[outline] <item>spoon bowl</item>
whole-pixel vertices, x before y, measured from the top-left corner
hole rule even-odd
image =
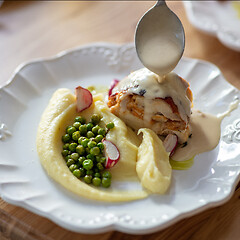
[[[164,0],[159,0],[152,8],[145,13],[138,23],[136,30],[135,37],[135,44],[137,53],[140,60],[144,66],[153,72],[161,76],[165,75],[170,72],[174,69],[181,58],[183,54],[185,46],[185,35],[182,23],[179,19],[167,6]]]

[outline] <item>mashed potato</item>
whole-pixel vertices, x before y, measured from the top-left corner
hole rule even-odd
[[[47,107],[42,116],[37,133],[37,149],[41,163],[50,177],[67,189],[80,196],[92,199],[112,202],[117,201],[128,201],[145,198],[149,193],[145,190],[140,190],[134,189],[126,191],[115,190],[113,186],[109,189],[99,188],[87,184],[75,177],[66,165],[66,163],[61,154],[62,148],[62,143],[61,138],[65,131],[66,126],[70,125],[78,114],[76,110],[75,96],[67,89],[58,89],[53,95]],[[91,107],[83,111],[80,115],[88,119],[94,113],[101,114],[103,122],[114,122],[115,126],[107,135],[106,138],[117,146],[120,152],[120,160],[111,170],[113,181],[127,181],[137,181],[139,175],[136,171],[136,163],[139,156],[139,163],[144,162],[148,162],[149,158],[149,154],[145,154],[147,148],[142,146],[148,144],[152,151],[151,162],[157,162],[159,157],[162,152],[156,149],[157,145],[152,141],[146,144],[147,138],[141,145],[142,147],[138,148],[140,141],[136,134],[129,128],[125,124],[123,121],[110,112],[108,108],[103,101],[102,95],[95,95],[94,102]],[[142,185],[151,192],[163,193],[167,190],[169,183],[164,188],[160,182],[161,178],[150,179],[150,185],[155,185],[155,189],[147,184]],[[158,168],[155,168],[156,176],[160,176],[162,171]],[[171,177],[171,169],[169,166],[168,172]],[[145,173],[144,182],[148,181]],[[159,184],[161,185],[160,190],[158,188]],[[157,138],[156,133],[153,138]],[[142,177],[139,181],[142,182]]]
[[[50,177],[67,189],[83,197],[98,200],[108,201],[112,202],[117,201],[127,201],[139,199],[147,197],[147,193],[143,190],[119,191],[112,189],[95,188],[94,186],[88,185],[75,177],[69,170],[61,154],[62,148],[61,138],[67,125],[71,124],[77,115],[74,95],[67,89],[59,89],[54,94],[42,116],[37,133],[37,149],[41,163]],[[101,98],[95,97],[94,102],[90,108],[80,114],[88,119],[93,113],[101,113],[103,120],[109,122],[111,121],[115,123],[115,129],[106,137],[116,144],[120,150],[121,158],[118,164],[113,168],[112,175],[117,179],[123,178],[131,176],[136,177],[136,173],[135,166],[137,158],[137,150],[136,139],[129,134],[126,125],[119,119],[108,111],[108,109],[101,100]]]
[[[143,141],[139,147],[138,154],[138,160],[136,166],[136,170],[142,185],[147,189],[153,193],[164,194],[168,189],[171,182],[171,178],[172,170],[169,161],[169,153],[166,152],[161,140],[151,129],[143,128],[139,129],[138,133],[143,133]]]

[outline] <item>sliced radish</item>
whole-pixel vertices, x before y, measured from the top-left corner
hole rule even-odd
[[[112,80],[109,90],[108,95],[109,96],[111,96],[113,88],[119,83],[119,80],[115,79]]]
[[[177,145],[178,141],[178,137],[176,135],[172,134],[168,134],[164,141],[163,140],[163,145],[165,148],[166,152],[170,152],[170,156],[172,156],[173,155]]]
[[[103,145],[104,143],[104,150],[106,159],[105,168],[111,168],[119,161],[120,155],[118,148],[110,141],[103,139],[105,140],[102,140]]]
[[[83,88],[80,86],[78,86],[75,90],[76,98],[77,108],[77,112],[80,112],[90,107],[93,101],[93,98],[91,92],[87,89]]]

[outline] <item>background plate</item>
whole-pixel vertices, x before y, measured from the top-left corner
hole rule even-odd
[[[131,71],[141,67],[132,44],[121,46],[103,43],[85,46],[74,50],[62,53],[51,59],[43,59],[25,64],[18,68],[7,86],[0,90],[0,194],[5,201],[25,208],[33,212],[46,217],[65,228],[73,231],[87,233],[98,233],[110,230],[117,230],[128,233],[142,234],[157,231],[183,218],[194,214],[205,209],[221,204],[230,198],[239,179],[240,163],[240,151],[238,147],[240,139],[240,131],[239,106],[230,116],[225,118],[222,123],[222,134],[220,143],[215,150],[197,156],[193,167],[186,171],[173,171],[173,178],[169,193],[163,196],[153,195],[143,200],[121,203],[106,203],[87,200],[72,194],[50,179],[41,166],[37,155],[35,143],[37,129],[40,118],[54,91],[62,86],[73,90],[78,85],[86,86],[93,85],[108,85],[113,78],[123,78]],[[227,111],[229,104],[239,97],[239,91],[226,82],[218,68],[209,63],[193,59],[182,58],[175,70],[178,74],[189,81],[194,95],[194,106],[202,111],[217,114]]]
[[[214,35],[226,46],[236,51],[240,51],[240,1],[183,1],[188,17],[191,23],[197,28],[209,34]],[[237,5],[237,9],[235,8]]]

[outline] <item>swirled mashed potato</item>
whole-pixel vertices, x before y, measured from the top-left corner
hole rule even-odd
[[[171,167],[167,165],[169,174],[168,180],[161,185],[159,189],[148,188],[148,183],[158,185],[161,180],[162,174],[156,174],[155,180],[151,176],[151,167],[145,170],[144,174],[137,173],[136,168],[136,164],[139,155],[142,163],[148,164],[148,157],[152,154],[150,165],[157,161],[159,151],[155,151],[156,145],[152,142],[148,142],[152,146],[146,155],[143,147],[138,148],[140,143],[138,137],[131,129],[127,127],[123,121],[113,114],[110,111],[103,101],[102,95],[98,95],[94,96],[94,101],[91,107],[83,111],[80,115],[88,119],[94,113],[101,114],[103,122],[114,122],[115,126],[106,136],[107,140],[112,141],[118,148],[120,152],[120,161],[111,170],[113,181],[118,180],[125,180],[129,181],[138,178],[145,188],[142,190],[132,189],[134,190],[116,190],[112,187],[109,189],[97,188],[91,185],[86,184],[74,176],[69,170],[61,154],[62,146],[61,138],[64,133],[66,126],[70,125],[78,114],[76,110],[75,96],[67,89],[58,89],[53,95],[48,105],[41,118],[37,134],[37,149],[41,163],[50,177],[67,189],[80,196],[92,199],[111,202],[118,201],[129,201],[147,197],[149,193],[163,193],[169,188],[171,177]],[[145,142],[146,145],[146,137],[149,139],[149,134],[144,134]],[[155,168],[155,172],[162,169]]]

